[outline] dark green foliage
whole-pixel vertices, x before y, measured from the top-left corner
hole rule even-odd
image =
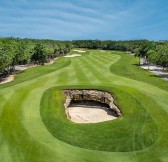
[[[33,62],[34,61],[38,63],[41,63],[43,66],[44,64],[47,60],[47,53],[45,47],[41,44],[38,43],[34,48],[34,53],[31,58]]]
[[[15,65],[22,64],[37,63],[43,65],[45,62],[49,62],[50,60],[60,56],[64,56],[71,51],[72,47],[80,48],[97,49],[108,50],[112,50],[127,51],[135,54],[135,56],[139,57],[139,64],[142,57],[146,59],[146,61],[166,67],[168,66],[168,42],[154,42],[146,40],[119,41],[105,40],[106,41],[96,40],[81,40],[67,41],[45,40],[30,39],[10,38],[0,38],[0,78],[5,75],[7,75],[14,72]]]
[[[36,40],[30,39],[10,38],[0,38],[0,80],[7,75],[8,75],[15,72],[15,65],[24,64],[34,63],[43,64],[51,59],[53,59],[59,56],[65,55],[65,54],[69,53],[71,48],[72,48],[72,43],[69,41],[64,41],[44,40]]]

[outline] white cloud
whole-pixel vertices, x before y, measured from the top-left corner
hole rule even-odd
[[[117,36],[120,38],[130,37],[130,35],[135,35],[134,37],[142,35],[141,33],[148,35],[154,33],[160,33],[159,31],[160,27],[164,32],[164,28],[167,24],[166,20],[168,19],[164,16],[168,14],[159,15],[159,10],[161,13],[163,8],[156,7],[159,5],[159,2],[148,1],[144,0],[127,1],[117,0],[105,0],[101,1],[95,0],[79,0],[81,1],[73,0],[42,0],[44,1],[36,0],[2,0],[0,3],[0,17],[1,21],[0,25],[1,33],[14,33],[19,35],[30,35],[29,37],[33,36],[44,37],[48,36],[53,38],[57,36],[64,38],[92,38],[97,36],[98,40],[100,35],[105,37],[112,38],[116,38]],[[159,21],[155,21],[155,19]]]

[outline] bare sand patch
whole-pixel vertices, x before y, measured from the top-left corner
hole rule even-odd
[[[63,57],[69,58],[76,57],[80,57],[82,55],[78,54],[75,54],[71,55],[67,55]]]
[[[71,106],[67,108],[68,113],[69,115],[69,119],[74,122],[77,123],[95,123],[107,121],[116,119],[119,117],[114,116],[113,112],[109,109],[111,108],[101,107],[73,107]]]
[[[31,65],[25,64],[27,65],[16,65],[15,68],[16,71],[22,71],[32,67],[36,67],[41,65]]]
[[[83,53],[85,53],[87,51],[79,50],[78,51],[78,52]]]
[[[22,71],[32,67],[42,66],[41,65],[33,64],[35,65],[31,65],[25,64],[27,65],[16,65],[15,68],[16,71]],[[56,59],[57,59],[59,58],[55,58],[55,59],[49,61],[51,62],[45,63],[43,64],[45,65],[49,65],[53,64]]]
[[[85,53],[87,51],[81,50],[73,50],[73,51],[81,53]]]
[[[60,57],[56,57],[58,58],[54,58],[53,60],[49,60],[51,61],[47,63],[44,63],[44,65],[50,65],[54,63],[55,61],[56,60]]]
[[[23,71],[29,68],[33,67],[42,66],[40,65],[31,65],[25,64],[27,65],[16,65],[15,68],[16,71]],[[14,75],[9,75],[9,76],[3,79],[4,80],[0,82],[0,84],[4,84],[10,82],[14,80]],[[44,65],[49,65],[53,64],[56,59],[59,59],[57,58],[54,59],[47,63],[44,63]]]
[[[147,66],[149,65],[141,65],[141,68],[152,71],[159,71],[163,70],[163,67],[151,65]]]
[[[44,65],[50,65],[54,63],[54,60],[49,61],[51,62],[44,63]]]
[[[4,80],[0,82],[0,84],[4,84],[10,82],[14,80],[14,75],[9,75],[8,77],[4,78]]]
[[[163,72],[163,67],[159,66],[153,66],[155,65],[150,66],[146,65],[141,65],[140,67],[146,70],[148,70],[158,76],[159,76],[165,80],[168,81],[168,72],[164,71]]]

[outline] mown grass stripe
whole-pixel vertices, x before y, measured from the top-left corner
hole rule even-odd
[[[57,75],[56,74],[57,79],[56,83],[66,84],[69,78],[69,72],[66,70],[62,72]]]
[[[107,60],[103,58],[101,57],[103,57],[102,54],[97,55],[95,54],[93,54],[91,55],[90,56],[91,57],[94,55],[94,58],[98,60],[102,63],[105,64],[109,64],[109,59]],[[105,56],[105,58],[106,58],[106,57]],[[89,57],[89,56],[88,56],[88,57]]]
[[[89,80],[85,74],[85,72],[84,72],[82,67],[81,64],[78,63],[78,60],[80,60],[80,58],[74,61],[73,62],[72,64],[73,68],[74,73],[75,71],[76,77],[78,80],[78,82],[84,82],[88,83],[89,81]]]
[[[106,68],[110,68],[107,66],[110,66],[117,61],[119,61],[117,60],[121,57],[117,55],[111,55],[113,54],[102,56],[101,55],[99,56],[95,54],[94,55],[94,60],[98,61],[101,65],[102,66],[103,64]],[[105,63],[104,60],[106,59],[107,59]],[[93,58],[92,56],[91,59]]]
[[[103,81],[107,81],[105,82],[109,81],[109,76],[111,76],[112,75],[109,70],[109,69],[103,66],[99,63],[100,62],[93,59],[95,58],[90,58],[88,62],[88,59],[87,61],[90,65],[93,70],[94,68],[94,73],[96,73],[96,75],[101,76],[102,76],[101,79]]]
[[[80,66],[83,70],[85,73],[85,74],[89,80],[90,84],[92,82],[96,83],[100,83],[100,81],[99,81],[94,77],[96,76],[92,73],[91,69],[89,69],[83,61],[84,60],[80,58],[79,60],[78,58],[78,61],[80,65]]]
[[[88,57],[85,57],[86,61],[92,65],[94,69],[98,69],[98,70],[101,74],[99,75],[102,75],[103,73],[104,77],[102,77],[103,81],[106,83],[111,83],[109,82],[113,79],[114,75],[110,72],[109,68],[111,65],[112,64],[117,61],[120,57],[117,56],[112,62],[108,62],[109,66],[108,68],[107,64],[103,64],[100,60],[99,58],[95,58],[96,55],[95,55],[91,57],[86,56]],[[89,72],[93,71],[91,69],[90,68]]]
[[[84,63],[85,65],[86,63],[86,68],[87,66],[88,70],[90,70],[97,80],[101,82],[103,81],[103,78],[105,78],[104,74],[100,73],[97,69],[96,71],[97,67],[98,66],[93,65],[93,63],[87,60],[89,59],[85,58],[81,58]]]
[[[17,91],[10,99],[12,102],[6,104],[2,115],[0,119],[0,122],[1,130],[4,136],[6,143],[7,144],[10,151],[10,154],[7,155],[12,158],[13,161],[33,161],[34,157],[34,154],[38,154],[37,160],[44,162],[48,159],[42,155],[45,155],[41,152],[46,151],[46,157],[48,153],[46,149],[38,144],[38,141],[33,141],[25,129],[22,123],[22,104],[27,97],[27,96],[34,88],[34,86],[40,86],[39,82],[32,84],[23,88],[22,89],[21,91]],[[29,104],[25,105],[28,109],[29,105]]]
[[[93,52],[94,57],[96,57],[103,61],[107,61],[107,63],[110,63],[112,60],[112,63],[114,59],[117,59],[118,55],[115,54],[117,53],[113,53],[107,52],[103,54],[102,53],[98,54],[95,52]],[[116,58],[116,56],[117,56],[117,57]]]

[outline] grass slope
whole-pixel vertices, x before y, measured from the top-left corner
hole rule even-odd
[[[63,104],[65,103],[65,98],[61,91],[57,90],[57,88],[54,88],[47,91],[44,95],[42,99],[41,106],[41,115],[44,122],[49,131],[58,139],[79,147],[95,150],[117,152],[122,152],[135,151],[139,150],[144,149],[152,145],[155,141],[157,137],[157,128],[155,123],[150,116],[141,105],[139,105],[138,101],[131,96],[124,92],[120,90],[120,91],[112,87],[113,93],[119,94],[117,97],[118,102],[123,99],[123,95],[127,101],[127,105],[125,102],[119,102],[121,107],[123,107],[124,118],[119,119],[114,121],[105,122],[96,124],[76,124],[71,122],[67,119],[65,120],[66,117]],[[86,88],[90,88],[87,85]],[[121,145],[122,142],[125,145]],[[102,87],[98,87],[99,89]],[[57,109],[54,108],[57,107]]]
[[[105,52],[95,51],[88,52],[81,57],[70,58],[62,58],[56,61],[54,65],[33,68],[17,75],[16,80],[8,84],[0,86],[0,161],[7,162],[22,162],[26,161],[31,162],[53,162],[57,161],[78,162],[119,162],[123,161],[128,162],[132,161],[139,162],[143,161],[150,162],[164,162],[168,161],[168,141],[167,137],[168,117],[168,94],[167,83],[161,79],[156,77],[151,77],[152,74],[143,70],[136,66],[137,60],[133,57],[124,54],[120,52],[115,52],[107,51]],[[107,90],[113,93],[117,104],[122,110],[124,117],[118,120],[95,124],[86,125],[73,123],[66,118],[63,106],[65,98],[60,90],[64,88],[95,88]]]

